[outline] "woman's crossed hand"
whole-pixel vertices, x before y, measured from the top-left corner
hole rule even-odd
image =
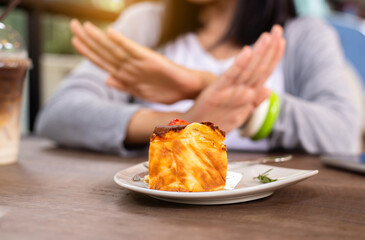
[[[236,59],[234,64],[219,78],[202,92],[196,100],[194,106],[181,117],[189,122],[200,121],[210,121],[214,123],[224,130],[228,132],[238,127],[243,124],[254,109],[265,99],[270,95],[270,90],[263,87],[264,84],[273,71],[283,55],[285,47],[285,41],[282,37],[282,28],[279,26],[274,26],[270,34],[266,33],[263,34],[252,49],[248,46],[244,47]]]
[[[172,62],[160,54],[148,48],[142,46],[132,41],[109,27],[106,34],[91,23],[87,22],[82,25],[76,20],[72,20],[70,24],[71,29],[75,36],[72,40],[73,45],[79,53],[110,74],[106,82],[108,85],[129,93],[146,101],[164,103],[173,103],[182,99],[194,99],[207,84],[201,76],[199,72],[182,67]]]

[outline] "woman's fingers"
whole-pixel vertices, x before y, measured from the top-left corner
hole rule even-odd
[[[279,25],[274,25],[271,30],[271,33],[274,38],[279,38],[283,36],[283,28]]]
[[[286,43],[285,39],[281,38],[276,41],[275,51],[269,62],[266,67],[266,72],[264,72],[264,74],[259,75],[260,77],[257,81],[256,85],[253,85],[257,88],[261,88],[265,83],[270,76],[274,71],[277,66],[280,62],[284,54],[285,50]]]
[[[245,67],[242,71],[239,77],[239,83],[244,83],[250,85],[252,85],[252,77],[255,72],[255,71],[262,59],[265,55],[267,49],[271,43],[272,39],[271,35],[268,33],[263,33],[255,45],[253,49],[253,56],[250,62]]]
[[[282,38],[283,32],[282,27],[278,25],[274,25],[270,33],[263,33],[258,40],[255,45],[253,51],[253,55],[252,59],[248,65],[244,67],[239,77],[239,83],[243,83],[254,87],[259,88],[263,85],[275,68],[280,61],[285,47],[282,43],[286,41]]]
[[[87,47],[78,37],[74,37],[71,42],[75,48],[79,53],[87,58],[95,64],[104,70],[110,73],[115,73],[116,71],[116,69],[111,65],[106,62],[101,58],[94,52]]]
[[[272,41],[266,52],[265,56],[263,57],[252,78],[251,83],[252,81],[252,86],[262,86],[275,68],[278,63],[278,61],[276,61],[277,57],[276,56],[279,51],[280,47],[280,42],[283,38],[282,37],[282,29],[280,26],[276,25],[272,28],[271,34],[272,36]]]
[[[267,74],[270,75],[272,73],[276,66],[281,60],[284,54],[286,45],[286,40],[282,38],[282,39],[279,40],[277,50],[274,56],[272,63],[269,67]]]
[[[234,64],[226,71],[218,81],[220,81],[219,87],[228,86],[234,83],[238,78],[239,77],[242,70],[252,58],[252,51],[250,47],[249,46],[245,46],[241,51],[235,60]]]
[[[145,50],[143,47],[129,39],[125,37],[121,34],[117,32],[111,28],[108,28],[107,32],[107,36],[118,45],[123,49],[129,54],[133,56],[133,57],[140,58],[144,56],[144,52]]]
[[[111,56],[115,56],[117,63],[124,60],[128,58],[128,57],[127,53],[107,37],[101,30],[91,23],[89,22],[85,22],[84,25],[84,29],[88,35],[90,37],[96,42],[97,42],[102,50],[106,52]]]
[[[117,60],[110,54],[101,47],[100,46],[98,42],[94,41],[94,39],[90,37],[81,24],[78,20],[74,19],[70,22],[70,27],[72,31],[79,40],[84,43],[85,47],[87,47],[97,55],[99,56],[111,65],[116,65]]]
[[[282,58],[285,50],[285,40],[283,37],[283,29],[282,27],[278,25],[274,25],[271,31],[274,39],[273,45],[274,45],[273,49],[274,49],[273,55],[269,57],[270,61],[268,61],[266,72],[261,76],[262,78],[258,80],[258,82],[256,86],[259,88],[263,86],[266,81],[272,73]]]

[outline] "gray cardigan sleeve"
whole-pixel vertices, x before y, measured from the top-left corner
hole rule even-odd
[[[285,28],[285,35],[287,42],[286,52],[283,61],[286,93],[281,96],[281,111],[270,138],[271,147],[283,147],[287,149],[299,148],[311,153],[355,153],[359,151],[360,140],[359,136],[360,130],[360,116],[351,99],[347,81],[355,81],[345,77],[345,63],[337,37],[333,30],[320,20],[304,18],[299,18],[288,24]]]
[[[83,61],[62,83],[58,90],[42,110],[38,117],[36,125],[36,130],[38,134],[53,140],[60,144],[65,146],[86,148],[101,151],[115,153],[122,155],[129,155],[134,152],[126,150],[123,144],[130,118],[141,107],[137,104],[128,103],[129,95],[120,91],[110,88],[104,82],[107,76],[106,73],[88,61]],[[144,3],[133,6],[124,13],[113,26],[117,30],[137,42],[144,45],[152,45],[158,38],[158,31],[159,21],[162,9],[160,5],[152,3]],[[143,37],[147,34],[149,38]],[[139,27],[135,27],[136,23]]]
[[[68,78],[64,80],[56,93],[43,109],[37,120],[36,129],[37,133],[55,141],[60,144],[65,146],[86,148],[101,151],[123,154],[128,154],[122,143],[126,134],[126,129],[130,118],[140,106],[128,103],[128,95],[106,87],[103,81],[107,77],[106,73],[97,68],[88,61],[84,61]]]

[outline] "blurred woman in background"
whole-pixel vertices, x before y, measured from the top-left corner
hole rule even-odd
[[[335,33],[321,21],[308,18],[297,18],[292,0],[225,0],[171,0],[164,3],[144,2],[129,7],[105,34],[90,23],[81,24],[74,19],[70,24],[75,36],[73,43],[76,49],[91,61],[85,61],[63,82],[58,91],[43,110],[38,119],[37,132],[65,146],[81,147],[124,155],[143,149],[147,145],[154,126],[167,124],[171,119],[180,118],[189,122],[211,121],[227,132],[226,143],[228,149],[255,150],[267,151],[275,148],[301,149],[311,153],[354,153],[359,151],[359,115],[351,101],[344,73],[345,62]],[[269,136],[265,139],[255,142],[240,136],[237,128],[243,125],[261,102],[270,95],[272,90],[280,96],[280,112]]]

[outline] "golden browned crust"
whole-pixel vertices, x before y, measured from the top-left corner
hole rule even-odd
[[[169,126],[168,128],[158,129],[151,138],[149,154],[149,188],[154,189],[168,191],[191,191],[195,192],[202,191],[211,191],[220,190],[224,188],[226,180],[227,164],[227,157],[226,148],[223,142],[224,136],[219,129],[212,124],[200,123],[193,123],[188,125],[176,126]]]
[[[170,126],[167,125],[163,126],[156,126],[150,140],[153,141],[154,136],[155,137],[159,137],[161,138],[169,132],[171,131],[176,132],[178,132],[184,129],[187,125],[176,125]]]
[[[155,139],[166,139],[168,134],[168,133],[175,132],[179,132],[189,125],[173,125],[171,126],[165,125],[163,126],[159,126],[155,127],[154,131],[151,137],[150,136],[150,141],[152,141]],[[219,134],[220,134],[224,137],[225,137],[225,133],[224,131],[219,129],[219,127],[210,122],[202,122],[200,123],[209,127],[214,131]]]
[[[202,122],[200,123],[210,127],[211,128],[215,131],[220,132],[218,133],[222,134],[223,137],[225,137],[225,133],[224,131],[219,129],[219,127],[214,125],[213,123],[209,122]]]

